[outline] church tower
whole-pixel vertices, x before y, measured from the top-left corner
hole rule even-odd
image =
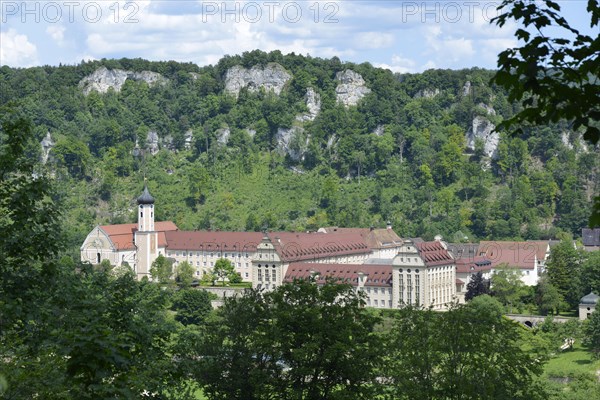
[[[151,265],[157,256],[158,236],[154,226],[154,199],[148,191],[147,185],[145,185],[143,192],[137,199],[138,207],[138,228],[135,234],[135,244],[137,249],[136,254],[136,272],[139,280],[144,276],[150,277],[150,269]]]

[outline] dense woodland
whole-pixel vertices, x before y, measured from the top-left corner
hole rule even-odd
[[[144,176],[157,200],[157,220],[172,220],[182,229],[259,230],[310,230],[327,225],[350,226],[382,226],[388,219],[401,236],[432,238],[438,233],[451,241],[555,238],[562,232],[578,237],[590,214],[592,197],[600,188],[598,150],[585,142],[563,121],[550,126],[526,128],[520,137],[502,133],[495,158],[486,157],[479,141],[472,152],[466,148],[465,134],[478,114],[496,124],[520,111],[501,88],[489,83],[494,71],[475,69],[456,71],[432,69],[421,74],[394,74],[366,63],[357,65],[329,59],[256,50],[239,56],[225,56],[217,65],[204,67],[176,62],[151,62],[139,59],[101,60],[71,66],[0,69],[1,105],[14,107],[20,115],[31,121],[34,127],[27,151],[31,159],[40,159],[40,142],[49,131],[55,144],[44,167],[53,174],[59,202],[66,204],[64,219],[65,240],[74,253],[95,224],[133,222],[132,206],[143,185]],[[293,76],[280,95],[242,90],[238,99],[224,92],[224,75],[232,65],[257,66],[277,61]],[[321,95],[322,109],[314,121],[304,122],[305,135],[309,137],[302,160],[296,161],[276,151],[276,130],[294,125],[296,115],[306,111],[304,96],[309,86]],[[144,82],[127,80],[119,92],[83,94],[77,83],[100,67],[138,71],[155,71],[169,80],[167,84],[150,86]],[[350,68],[361,74],[372,91],[355,107],[345,107],[335,102],[336,73]],[[144,147],[149,130],[173,141],[153,156]],[[219,129],[228,126],[232,132],[226,146],[218,141]],[[193,146],[185,150],[184,134],[192,130]],[[304,137],[295,139],[300,148],[306,142]],[[465,83],[470,82],[471,90],[464,94]],[[496,115],[488,114],[486,107],[492,107]],[[373,132],[383,125],[383,132]],[[247,130],[257,132],[252,138]]]

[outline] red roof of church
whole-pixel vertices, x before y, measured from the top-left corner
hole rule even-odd
[[[173,250],[230,251],[244,251],[255,252],[257,246],[262,240],[263,234],[259,232],[240,232],[218,231],[171,231],[166,233],[166,238],[168,245],[168,249]]]
[[[492,267],[496,267],[501,264],[506,264],[512,267],[523,269],[534,269],[536,266],[535,260],[541,261],[545,260],[548,243],[547,241],[529,241],[525,242],[503,241],[481,241],[479,248],[479,255],[484,256],[491,261]]]
[[[429,242],[419,242],[413,243],[419,252],[419,255],[423,260],[426,266],[436,266],[448,264],[453,264],[454,260],[448,251],[443,246],[439,241],[433,241]]]
[[[137,231],[138,223],[131,223],[129,224],[105,225],[98,227],[107,234],[117,251],[134,250],[135,246],[133,240],[134,235]],[[163,221],[161,222],[155,222],[155,229],[158,233],[158,247],[165,247],[166,243],[165,232],[177,230],[177,226],[172,221]]]
[[[362,236],[371,250],[372,249],[379,249],[383,248],[396,247],[402,245],[402,239],[397,235],[393,229],[389,228],[349,228],[327,227],[321,229],[326,232],[324,233],[331,234],[356,233]]]
[[[318,273],[317,283],[325,283],[327,278],[332,278],[341,282],[357,286],[359,274],[361,272],[368,276],[365,286],[380,286],[388,287],[392,285],[392,265],[343,264],[302,263],[291,263],[288,267],[286,274],[284,278],[284,282],[291,282],[295,279],[310,279],[314,273]]]
[[[357,233],[341,233],[333,235],[321,233],[269,232],[268,236],[276,251],[282,261],[287,262],[312,260],[324,258],[349,255],[370,253],[370,249],[361,235]]]

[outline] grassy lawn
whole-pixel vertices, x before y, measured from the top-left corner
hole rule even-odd
[[[544,369],[544,374],[549,377],[564,377],[573,374],[589,373],[595,375],[598,370],[600,370],[600,360],[594,360],[590,352],[586,351],[581,344],[576,342],[572,350],[568,350],[558,353],[556,357],[549,360]]]

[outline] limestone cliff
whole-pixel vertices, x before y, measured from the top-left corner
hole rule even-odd
[[[161,75],[157,73],[149,71],[136,72],[117,69],[110,70],[105,67],[100,67],[93,73],[83,78],[79,83],[79,87],[82,88],[84,95],[88,95],[92,91],[96,91],[100,93],[105,93],[111,88],[117,92],[119,92],[127,79],[138,81],[144,81],[150,85],[166,83],[168,80]]]
[[[305,134],[304,128],[298,126],[294,126],[288,129],[279,128],[275,137],[276,143],[276,150],[282,155],[289,155],[290,158],[295,161],[302,161],[305,156],[306,150],[310,141],[309,136]]]
[[[284,67],[276,63],[270,63],[263,67],[258,66],[254,66],[250,70],[238,65],[231,68],[225,73],[225,91],[233,95],[237,98],[241,89],[247,87],[249,91],[256,92],[263,88],[268,92],[271,91],[279,95],[288,81],[293,77],[287,72]]]
[[[483,142],[485,155],[489,157],[495,158],[497,154],[497,149],[499,141],[499,134],[495,129],[495,125],[483,116],[475,116],[466,134],[467,144],[467,148],[472,151],[475,150],[475,144],[478,139]]]
[[[336,79],[339,83],[336,88],[336,93],[337,101],[342,103],[345,107],[356,106],[362,98],[372,91],[367,87],[363,78],[361,75],[351,70],[347,69],[347,70],[338,72],[336,75]]]
[[[55,144],[51,137],[49,130],[44,138],[40,143],[42,149],[41,154],[41,160],[42,164],[46,164],[50,156],[50,152],[52,148],[53,148]]]
[[[307,113],[296,116],[296,120],[304,122],[308,121],[312,121],[316,118],[319,113],[321,109],[321,99],[319,93],[315,92],[314,88],[308,88],[305,97],[306,105],[308,109]]]

